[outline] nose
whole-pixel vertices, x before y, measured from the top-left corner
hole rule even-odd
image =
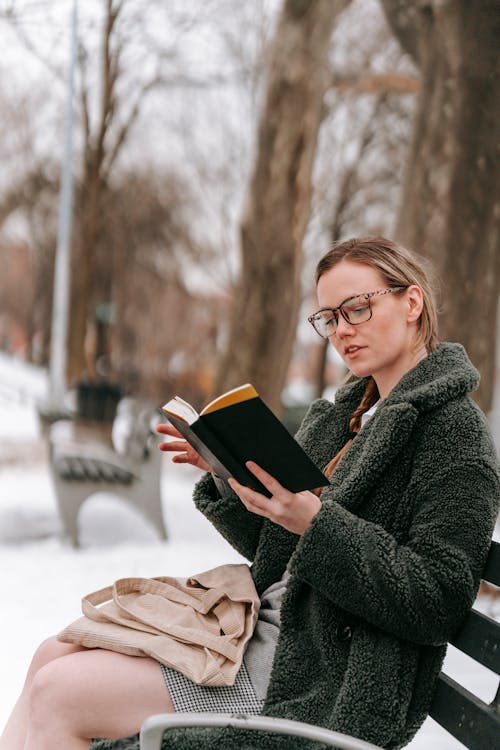
[[[340,314],[338,318],[336,331],[335,332],[339,338],[343,338],[344,336],[348,336],[352,334],[352,325],[347,322],[344,317]]]

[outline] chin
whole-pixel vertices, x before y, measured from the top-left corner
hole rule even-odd
[[[350,364],[352,365],[347,365],[349,370],[355,377],[362,378],[372,375],[372,369],[365,365],[354,363]]]

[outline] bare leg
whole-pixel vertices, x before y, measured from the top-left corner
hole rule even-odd
[[[62,643],[53,637],[42,644],[33,657],[22,692],[0,739],[0,750],[42,750],[46,747],[55,750],[60,747],[66,750],[86,750],[92,737],[100,736],[114,738],[136,733],[147,714],[174,711],[158,665],[155,661],[138,657],[129,657],[97,649],[89,649]],[[88,661],[84,658],[77,663],[68,658],[76,655],[96,657]],[[90,729],[85,729],[85,721],[90,721]],[[78,727],[72,720],[76,714]]]
[[[0,750],[23,750],[25,744],[28,724],[29,698],[33,680],[38,670],[53,660],[85,649],[81,647],[59,642],[56,638],[50,638],[41,644],[34,656],[30,665],[22,692],[0,738]]]
[[[72,653],[52,661],[37,671],[31,686],[29,721],[27,738],[23,750],[87,750],[93,737],[121,738],[138,732],[145,718],[154,713],[173,712],[173,707],[158,663],[150,658],[134,657],[99,649],[91,649]]]

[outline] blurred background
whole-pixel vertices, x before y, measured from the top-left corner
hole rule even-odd
[[[49,417],[69,407],[68,392],[84,401],[91,390],[97,399],[135,393],[162,403],[176,392],[198,405],[217,392],[250,380],[278,412],[284,404],[307,402],[343,377],[342,366],[303,321],[314,306],[313,268],[334,240],[376,232],[401,240],[433,263],[440,292],[442,338],[463,342],[483,377],[477,400],[488,414],[493,410],[500,263],[498,222],[498,123],[499,15],[494,3],[430,2],[423,5],[392,0],[168,0],[1,0],[0,9],[2,48],[0,95],[2,126],[0,134],[0,351],[50,371]]]

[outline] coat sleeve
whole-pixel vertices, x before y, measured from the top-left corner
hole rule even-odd
[[[253,561],[257,548],[263,521],[262,517],[258,516],[247,511],[243,504],[236,494],[230,490],[222,496],[216,486],[211,474],[205,474],[196,485],[193,496],[195,505],[207,518],[228,542],[242,555],[248,560]]]
[[[211,474],[205,474],[195,487],[193,498],[196,506],[207,518],[228,542],[241,554],[250,561],[254,560],[263,526],[263,517],[251,513],[247,511],[240,499],[229,487],[222,491],[217,487]],[[323,412],[328,405],[327,401],[321,399],[312,403],[302,422],[298,435],[306,433],[308,429]]]
[[[394,537],[379,525],[360,518],[333,501],[326,500],[309,529],[303,534],[293,558],[291,571],[349,613],[401,638],[418,643],[437,645],[446,643],[455,633],[472,605],[479,585],[481,573],[489,548],[496,517],[500,493],[498,473],[487,464],[465,464],[461,463],[436,472],[431,480],[423,487],[416,488],[416,508],[406,544],[398,544]]]

